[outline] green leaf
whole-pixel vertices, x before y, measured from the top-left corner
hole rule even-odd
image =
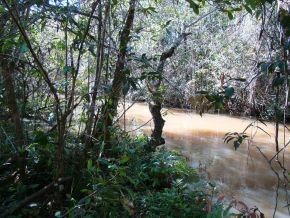
[[[93,164],[91,159],[90,158],[87,162],[87,168],[90,172],[92,170],[92,166]]]
[[[130,84],[134,91],[135,89],[135,91],[138,90],[138,88],[136,82],[134,80],[130,80]]]
[[[222,109],[223,107],[223,101],[224,97],[221,95],[214,95],[206,97],[211,101],[214,101],[215,105],[215,108],[218,109]]]
[[[260,66],[261,72],[265,73],[269,72],[268,71],[269,64],[267,63],[262,63]]]
[[[255,15],[256,19],[260,19],[259,18],[261,15],[262,11],[261,10],[257,10]]]
[[[97,56],[94,49],[95,49],[94,46],[90,45],[88,50],[89,50],[94,57],[96,57]]]
[[[236,151],[240,146],[240,142],[238,141],[234,141],[234,147]]]
[[[120,163],[123,164],[129,161],[130,160],[130,156],[126,155],[122,155],[120,159]]]
[[[287,41],[284,46],[286,50],[289,49],[290,49],[290,41]]]
[[[234,17],[231,11],[228,11],[227,13],[230,20],[233,20],[234,18]]]
[[[56,211],[54,215],[56,218],[61,218],[61,211]]]
[[[0,13],[1,13],[5,12],[5,7],[0,5]]]
[[[113,0],[112,2],[112,6],[116,6],[118,4],[118,0]]]
[[[64,73],[68,73],[71,72],[72,68],[71,66],[64,66],[63,69]]]
[[[162,24],[162,28],[165,28],[169,26],[172,20],[168,20],[163,26]]]
[[[225,96],[230,98],[231,97],[234,95],[235,91],[233,87],[227,87],[225,90]]]
[[[225,217],[230,217],[230,213],[229,215],[230,209],[233,207],[230,205],[224,210],[223,215]]]
[[[27,47],[26,43],[22,42],[24,43],[21,43],[19,49],[21,53],[26,53],[28,51],[28,47]]]
[[[285,78],[283,77],[277,77],[273,79],[272,84],[272,88],[283,85],[285,80]]]
[[[123,90],[123,95],[127,95],[129,91],[130,87],[130,85],[128,81],[126,79],[124,83],[123,82],[123,87],[122,92]]]
[[[281,15],[280,22],[282,26],[286,29],[288,27],[289,27],[290,20],[290,16],[284,9],[281,13]]]
[[[244,5],[244,7],[248,13],[252,14],[253,12],[251,8],[247,5]]]
[[[49,141],[48,140],[48,135],[42,131],[36,131],[32,134],[34,134],[34,138],[33,142],[38,144],[42,146],[43,146],[47,145]]]
[[[194,12],[194,13],[198,15],[199,13],[199,5],[192,0],[185,0],[190,4],[190,8],[192,8]]]

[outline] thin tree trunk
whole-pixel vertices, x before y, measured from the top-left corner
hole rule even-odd
[[[0,70],[2,75],[5,88],[5,92],[7,101],[8,108],[14,124],[15,130],[15,144],[17,149],[18,157],[18,166],[20,170],[20,173],[22,177],[25,175],[25,154],[23,153],[19,153],[18,149],[21,150],[25,143],[25,139],[24,137],[22,124],[17,103],[15,92],[15,86],[13,76],[14,72],[14,68],[13,63],[12,63],[8,60],[6,60],[4,56],[0,54],[1,63],[0,66]],[[11,49],[10,52],[12,52]]]
[[[102,29],[103,23],[102,14],[102,2],[101,0],[98,6],[98,15],[99,19],[98,30],[98,36],[97,57],[97,63],[95,76],[94,85],[92,92],[92,97],[90,105],[88,112],[88,119],[87,124],[85,129],[86,135],[85,135],[84,156],[84,161],[86,161],[89,148],[92,141],[91,139],[92,137],[92,130],[95,118],[96,105],[98,89],[100,81],[103,64],[103,55],[102,53],[104,44],[105,30],[105,26],[103,30]]]
[[[56,157],[56,170],[55,177],[57,177],[64,174],[64,148],[65,144],[66,128],[66,119],[62,119],[58,121],[58,143]]]
[[[147,84],[149,92],[150,92],[152,96],[152,100],[149,104],[149,109],[151,113],[153,119],[154,127],[149,143],[145,146],[145,149],[149,151],[154,151],[158,145],[166,144],[164,138],[162,138],[163,126],[164,128],[165,121],[162,117],[161,111],[162,107],[163,97],[160,88],[162,81],[162,77],[166,60],[171,57],[176,49],[181,43],[184,38],[188,35],[190,34],[186,33],[182,33],[177,39],[176,41],[169,49],[162,53],[161,57],[160,57],[158,66],[156,72],[158,73],[159,77],[157,81],[150,82]]]
[[[130,0],[129,4],[130,4],[125,24],[122,31],[120,35],[120,40],[119,51],[113,78],[112,87],[109,97],[109,100],[104,107],[104,140],[108,150],[111,146],[111,139],[109,130],[112,126],[113,122],[113,119],[117,113],[117,108],[121,95],[121,91],[123,86],[123,82],[125,78],[125,71],[124,73],[127,51],[127,46],[130,40],[130,33],[133,26],[135,11],[136,4],[136,0]]]
[[[279,109],[279,105],[280,91],[280,87],[276,87],[275,102],[274,108],[275,114],[275,138],[276,152],[280,151],[279,150],[279,123],[280,119],[279,114],[280,114]],[[280,72],[275,73],[277,74],[277,78],[280,78]],[[277,158],[278,160],[278,155]]]
[[[13,121],[15,129],[15,137],[16,157],[17,167],[19,168],[20,178],[23,178],[25,175],[25,171],[26,163],[25,159],[26,155],[22,148],[25,146],[25,138],[23,130],[23,126],[21,120],[20,112],[17,104],[17,100],[15,92],[14,74],[15,68],[16,63],[11,62],[7,57],[13,54],[13,49],[12,47],[5,49],[0,46],[0,51],[4,52],[0,54],[0,75],[2,75],[4,85],[5,89],[5,96],[7,100],[8,109]],[[4,19],[5,20],[0,20],[0,24],[2,28],[0,31],[0,38],[5,33],[5,29],[10,29],[10,33],[14,33],[16,28],[12,23],[9,28],[8,20]]]

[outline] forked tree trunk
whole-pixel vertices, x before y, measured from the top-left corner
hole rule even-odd
[[[161,114],[163,98],[160,88],[162,82],[162,78],[165,64],[166,60],[171,57],[176,49],[181,43],[184,38],[188,35],[190,34],[186,33],[182,33],[168,50],[164,51],[161,55],[158,66],[156,72],[158,73],[159,77],[157,81],[149,82],[148,83],[148,89],[152,96],[152,100],[149,104],[149,109],[153,118],[154,128],[149,141],[148,144],[145,145],[145,149],[149,151],[155,151],[155,150],[157,146],[165,144],[165,140],[162,136],[163,128],[165,124],[165,120],[162,118],[162,114]]]

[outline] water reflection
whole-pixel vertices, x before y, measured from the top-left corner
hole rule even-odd
[[[219,190],[235,197],[243,201],[251,207],[256,206],[262,210],[267,217],[272,217],[275,203],[275,188],[277,185],[277,178],[263,157],[254,145],[259,146],[268,158],[275,154],[274,137],[274,125],[270,123],[262,127],[272,136],[270,137],[261,131],[257,133],[253,141],[253,145],[243,144],[236,152],[232,145],[223,143],[223,137],[226,132],[231,132],[235,131],[240,132],[253,120],[227,116],[225,115],[216,115],[204,114],[202,118],[197,114],[187,111],[175,109],[169,110],[165,110],[167,115],[164,118],[166,121],[164,129],[164,137],[166,141],[166,146],[172,149],[179,150],[188,158],[190,163],[193,167],[197,167],[201,163],[207,165],[207,177],[218,184]],[[128,130],[137,128],[152,118],[146,104],[142,104],[138,103],[126,112],[126,129]],[[284,191],[280,189],[279,196],[279,203],[276,217],[288,217],[287,209],[282,207],[286,205]],[[150,134],[153,126],[152,122],[150,122],[137,131],[140,131]],[[286,153],[287,170],[290,166],[290,146]],[[279,140],[283,143],[283,130],[281,127]],[[279,166],[274,162],[274,169],[281,171]],[[286,139],[290,140],[290,134],[287,132]],[[250,135],[251,130],[247,131]]]

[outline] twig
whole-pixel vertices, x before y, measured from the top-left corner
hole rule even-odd
[[[151,121],[154,119],[152,118],[149,120],[148,121],[137,128],[132,130],[126,132],[128,133],[136,131],[140,129],[146,125]]]
[[[137,128],[126,132],[127,133],[133,132],[138,130],[145,126],[146,125],[151,121],[154,119],[152,118],[149,120],[148,121]],[[167,113],[169,110],[168,108],[167,110],[162,113],[163,114]]]
[[[201,16],[196,20],[192,23],[187,25],[185,25],[185,29],[190,27],[196,24],[201,20],[211,14],[218,10],[218,8],[215,8],[215,9],[206,14],[205,14],[202,16]]]
[[[3,132],[10,143],[12,145],[14,152],[18,152],[17,151],[14,144],[13,143],[10,139],[5,130],[2,126],[0,126]]]
[[[132,107],[133,107],[133,105],[137,102],[133,102],[128,108],[124,110],[122,114],[118,117],[114,123],[114,124],[118,122],[125,113]]]
[[[276,153],[269,161],[269,162],[273,162],[272,161],[281,151],[285,150],[285,149],[290,143],[290,141],[288,141],[288,143],[282,148],[277,152]]]

